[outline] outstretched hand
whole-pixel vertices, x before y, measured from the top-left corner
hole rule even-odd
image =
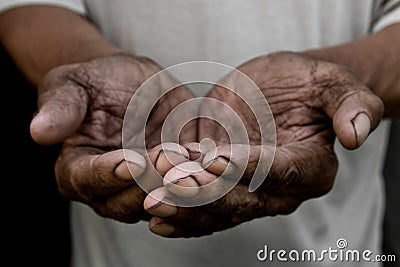
[[[63,147],[55,167],[56,177],[59,189],[66,198],[86,203],[94,209],[98,214],[125,222],[135,222],[147,216],[142,207],[146,193],[133,180],[148,170],[148,164],[168,165],[165,158],[156,156],[163,151],[158,145],[161,141],[160,134],[161,125],[172,108],[193,96],[190,90],[182,86],[170,92],[161,98],[150,117],[146,130],[146,146],[151,152],[153,163],[147,156],[128,150],[129,161],[125,160],[121,137],[124,116],[127,106],[133,95],[143,82],[151,76],[161,70],[160,66],[148,59],[123,54],[113,55],[82,63],[60,66],[47,73],[39,87],[38,113],[31,122],[31,134],[34,140],[41,144],[51,144],[63,142]],[[196,139],[196,129],[191,125],[180,137],[182,142],[190,142]],[[185,162],[186,157],[175,157],[175,164]],[[131,119],[142,120],[146,115],[138,113]],[[152,94],[160,94],[161,90],[153,87]]]
[[[219,145],[216,150],[208,152],[213,158],[203,155],[207,159],[203,163],[205,170],[194,175],[189,172],[183,175],[178,166],[166,173],[165,177],[169,182],[186,181],[182,186],[195,187],[207,184],[219,178],[224,170],[247,163],[245,174],[235,188],[223,197],[208,205],[197,207],[176,207],[160,202],[148,195],[145,201],[145,208],[154,216],[149,223],[150,230],[156,234],[171,237],[186,237],[207,235],[259,217],[291,213],[305,200],[325,195],[332,188],[338,165],[333,147],[335,138],[347,149],[356,149],[365,141],[368,135],[378,125],[383,113],[383,105],[380,99],[354,77],[350,71],[342,66],[308,57],[297,53],[281,52],[257,58],[239,66],[238,70],[249,76],[258,86],[267,100],[274,116],[276,125],[277,143],[273,164],[263,184],[255,192],[249,193],[248,185],[259,159],[261,165],[266,159],[259,157],[272,156],[269,147],[259,145],[259,130],[247,107],[234,93],[219,86],[215,86],[208,96],[222,101],[230,106],[244,121],[251,143],[249,164],[241,155],[240,145],[228,145],[226,133],[219,124],[207,119],[200,119],[198,130],[200,139],[211,138]],[[169,198],[172,194],[186,195],[184,190],[178,191],[172,187],[161,187],[156,190],[157,199]],[[220,113],[224,111],[217,106],[206,105],[202,110],[203,114],[210,112]],[[235,75],[228,76],[224,79],[232,79],[233,91],[238,92],[245,89],[235,85]],[[213,162],[209,167],[204,165]]]

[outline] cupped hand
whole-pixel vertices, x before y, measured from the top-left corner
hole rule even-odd
[[[157,201],[149,195],[145,201],[145,208],[154,216],[149,223],[150,230],[156,234],[171,237],[190,237],[210,234],[256,218],[291,213],[304,201],[327,194],[333,186],[338,164],[333,147],[336,137],[346,149],[357,149],[378,125],[383,113],[383,102],[367,88],[345,67],[329,62],[318,60],[299,53],[281,52],[253,59],[239,66],[238,70],[244,73],[257,84],[269,104],[275,120],[277,141],[275,153],[266,145],[261,145],[259,126],[246,105],[236,94],[220,86],[215,86],[208,96],[222,101],[230,106],[242,119],[246,127],[250,141],[250,160],[243,156],[241,145],[229,145],[227,133],[217,122],[202,118],[199,123],[199,139],[212,138],[219,146],[213,151],[208,152],[212,157],[203,154],[205,171],[195,176],[189,172],[185,176],[173,167],[166,175],[170,182],[189,180],[183,186],[196,187],[209,183],[219,177],[226,168],[230,169],[246,164],[246,170],[240,182],[226,195],[210,204],[198,207],[176,207]],[[262,164],[274,156],[271,168],[263,183],[253,192],[249,192],[248,186],[258,163]],[[172,194],[185,195],[184,190],[171,190],[172,186],[157,189],[157,199],[167,198]],[[202,114],[217,113],[223,117],[230,118],[216,105],[208,105],[202,108]],[[229,75],[224,79],[231,85],[230,89],[236,92],[247,89],[240,87],[240,82],[235,81],[236,75]],[[206,168],[209,162],[214,163]]]
[[[161,70],[160,66],[151,60],[122,54],[95,59],[87,62],[57,67],[46,74],[39,87],[38,112],[31,122],[31,134],[33,139],[40,144],[51,144],[63,142],[63,147],[55,167],[56,177],[59,189],[63,195],[69,199],[85,203],[92,207],[98,214],[125,222],[136,222],[144,217],[143,202],[146,194],[134,181],[147,171],[149,163],[163,165],[164,157],[157,157],[164,149],[156,145],[160,144],[160,129],[169,111],[177,105],[193,96],[189,90],[182,86],[171,91],[160,99],[150,115],[146,128],[146,147],[151,150],[152,159],[135,151],[122,149],[122,129],[125,112],[133,95],[142,84],[150,77]],[[179,137],[183,143],[196,140],[196,128],[191,126]],[[137,113],[129,119],[134,121],[146,119],[146,114]],[[153,87],[149,94],[161,96],[162,89]],[[185,155],[175,157],[176,164],[186,161]]]

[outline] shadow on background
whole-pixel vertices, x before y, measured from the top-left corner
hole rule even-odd
[[[390,137],[387,150],[387,154],[384,169],[384,179],[386,190],[386,209],[384,221],[383,253],[385,255],[396,255],[396,262],[385,262],[384,267],[396,267],[400,266],[400,118],[398,118],[393,120],[391,127]]]
[[[69,211],[69,202],[60,195],[57,189],[53,171],[60,145],[48,146],[41,146],[37,144],[30,138],[29,127],[30,121],[37,108],[35,90],[26,82],[4,50],[0,46],[0,59],[2,91],[2,103],[1,103],[3,147],[2,153],[5,158],[2,165],[2,193],[3,197],[2,212],[4,234],[2,240],[6,248],[3,252],[2,262],[9,262],[11,266],[49,266],[60,267],[69,266],[70,250]]]

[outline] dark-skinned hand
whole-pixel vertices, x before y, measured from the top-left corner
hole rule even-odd
[[[59,190],[68,199],[85,203],[94,209],[98,214],[124,222],[134,223],[147,217],[142,205],[146,194],[133,180],[148,170],[147,166],[151,163],[162,169],[169,165],[165,155],[170,154],[174,165],[187,161],[186,157],[174,153],[175,147],[164,153],[160,145],[160,129],[164,120],[172,108],[193,96],[187,88],[179,87],[168,93],[159,101],[151,114],[146,127],[146,145],[150,152],[149,157],[133,150],[125,151],[128,160],[125,160],[121,134],[125,112],[132,96],[142,83],[154,74],[161,70],[160,66],[148,59],[119,54],[80,63],[57,67],[46,74],[38,89],[39,97],[38,101],[39,111],[31,123],[31,134],[34,140],[41,144],[51,144],[63,142],[63,147],[56,164],[55,171]],[[180,139],[183,143],[195,141],[197,132],[194,122],[182,132]],[[146,119],[145,115],[139,112],[130,119],[140,121]],[[149,94],[158,95],[162,90],[154,87]]]
[[[217,143],[218,147],[201,155],[202,163],[205,170],[195,173],[184,173],[179,166],[173,167],[165,174],[165,184],[180,184],[181,188],[166,186],[158,188],[153,192],[155,197],[147,196],[144,205],[147,211],[153,216],[149,223],[150,230],[155,234],[168,237],[192,237],[208,235],[260,217],[292,213],[304,201],[327,194],[333,186],[338,164],[333,147],[336,137],[346,149],[356,149],[365,141],[369,133],[377,127],[383,114],[383,102],[360,82],[356,78],[351,71],[342,66],[329,62],[318,60],[299,53],[279,52],[251,60],[238,67],[240,71],[249,76],[258,86],[269,103],[275,120],[277,141],[275,155],[269,146],[260,144],[260,134],[256,121],[243,101],[235,94],[220,86],[216,86],[209,92],[208,97],[215,98],[229,105],[244,120],[251,144],[249,161],[242,155],[245,150],[240,144],[230,145],[226,132],[219,124],[207,119],[201,119],[198,128],[198,139],[211,138]],[[216,180],[227,169],[234,174],[234,169],[245,164],[245,172],[239,183],[225,196],[209,204],[196,207],[178,207],[158,201],[176,195],[183,197],[193,197],[194,188],[186,189],[182,187],[198,187]],[[262,163],[274,156],[272,166],[265,180],[258,189],[250,193],[248,186],[258,162]],[[218,105],[209,105],[202,106],[201,113],[205,115],[216,113],[225,116]],[[229,81],[235,92],[246,89],[240,87],[240,82],[235,81],[237,75],[229,75],[224,79]],[[188,153],[199,158],[200,147],[195,144],[188,144]],[[230,114],[225,114],[228,119]]]

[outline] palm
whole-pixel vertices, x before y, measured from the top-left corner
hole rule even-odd
[[[316,192],[310,191],[302,197],[314,197],[325,193],[330,188],[337,169],[337,160],[333,150],[334,136],[332,125],[332,120],[326,113],[322,97],[324,90],[328,91],[327,86],[336,87],[343,86],[332,73],[330,78],[328,69],[320,68],[317,72],[313,72],[314,62],[301,57],[294,57],[283,53],[278,55],[255,59],[239,66],[238,70],[242,72],[255,82],[268,102],[275,121],[277,153],[284,152],[291,160],[293,164],[285,180],[271,179],[265,183],[267,193],[272,194],[293,193],[292,183],[298,183],[300,176],[304,182],[312,181],[316,171],[320,173],[320,183]],[[237,93],[246,89],[237,86],[228,90],[219,86],[215,86],[208,96],[219,100],[229,105],[241,117],[246,128],[250,143],[255,146],[261,145],[260,126],[247,106],[233,91]],[[225,132],[219,124],[207,119],[201,119],[199,123],[199,139],[207,137],[215,139],[220,144],[228,144],[229,140]],[[204,111],[211,110],[216,113],[222,112],[216,107],[205,106]],[[239,83],[230,82],[234,85]],[[290,60],[290,64],[286,63]]]
[[[328,62],[316,60],[299,54],[285,52],[273,54],[251,60],[237,68],[255,82],[268,102],[275,120],[277,141],[275,155],[271,168],[262,185],[254,193],[249,193],[248,186],[258,163],[262,165],[272,158],[271,147],[261,143],[262,137],[257,122],[248,107],[237,95],[222,87],[216,85],[207,97],[215,98],[227,104],[238,114],[245,126],[250,143],[250,161],[243,154],[240,144],[231,144],[229,137],[223,127],[211,120],[202,118],[199,122],[199,139],[208,137],[216,141],[218,148],[210,154],[215,158],[216,165],[208,167],[202,175],[188,174],[195,178],[197,183],[201,185],[207,184],[210,179],[202,178],[211,172],[215,180],[225,170],[217,166],[230,165],[219,158],[228,158],[235,166],[246,165],[246,170],[239,183],[230,192],[220,199],[203,207],[179,208],[176,214],[164,219],[151,219],[150,228],[157,234],[172,237],[206,235],[260,217],[291,213],[305,200],[326,194],[332,188],[337,168],[337,160],[333,148],[335,133],[344,147],[353,149],[361,145],[370,131],[378,124],[383,109],[381,100],[364,86],[344,67]],[[217,104],[206,103],[202,106],[201,113],[207,116],[217,114],[229,124],[230,115]],[[237,93],[247,89],[236,79],[237,75],[228,75],[225,79],[230,89]],[[165,223],[171,224],[176,228],[173,233],[163,232],[161,227],[156,227]],[[149,212],[156,216],[164,211],[163,206]],[[145,204],[151,202],[146,199]]]
[[[134,222],[140,219],[144,213],[142,204],[146,194],[134,181],[125,164],[117,170],[117,166],[121,165],[124,161],[124,155],[121,135],[126,109],[132,97],[139,87],[151,76],[161,70],[159,66],[147,59],[132,57],[124,54],[96,59],[88,62],[64,66],[55,69],[47,74],[40,88],[39,106],[43,106],[41,113],[45,110],[51,114],[52,127],[47,131],[62,140],[65,136],[64,144],[56,165],[56,177],[61,192],[70,199],[84,202],[90,205],[101,215],[128,222]],[[146,148],[151,149],[161,143],[160,130],[163,122],[171,109],[180,103],[192,97],[191,92],[184,87],[180,87],[163,96],[150,114],[146,128]],[[129,170],[139,175],[146,166],[143,156],[136,153],[132,159],[133,167],[129,168],[129,162],[127,162]],[[194,141],[196,137],[196,128],[185,131],[181,138],[182,142]],[[133,123],[146,120],[148,114],[141,112],[141,107],[136,107],[138,111],[130,118]],[[62,116],[56,113],[50,113],[53,104],[59,109]],[[154,88],[150,93],[159,98],[161,90]],[[140,135],[142,131],[133,131],[131,138],[135,138]],[[124,147],[124,149],[135,149],[135,147]]]

